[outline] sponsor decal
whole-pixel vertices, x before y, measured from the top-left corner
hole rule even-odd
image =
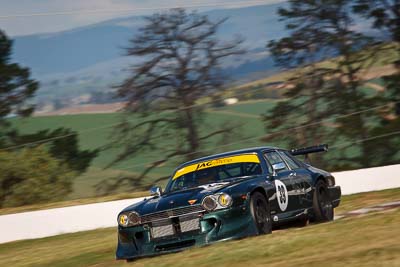
[[[223,159],[219,159],[213,160],[210,161],[197,164],[196,170],[199,170],[215,166],[228,164],[232,162],[234,160],[231,158],[227,158]]]
[[[200,185],[199,188],[203,188],[205,190],[201,192],[207,191],[211,191],[224,186],[225,185],[230,183],[228,182],[224,182],[226,183],[213,183],[204,185]]]
[[[187,166],[178,170],[177,170],[172,179],[174,180],[183,175],[191,172],[204,169],[222,165],[237,163],[251,162],[254,163],[260,163],[260,161],[257,155],[255,154],[241,154],[243,155],[239,155],[228,157],[222,158],[209,160],[209,161],[200,162],[192,165]]]

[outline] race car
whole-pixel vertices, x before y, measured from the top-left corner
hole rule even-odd
[[[118,242],[116,258],[130,261],[136,258],[178,251],[189,247],[208,244],[219,241],[242,238],[248,236],[271,233],[273,227],[290,222],[294,222],[306,225],[309,220],[324,222],[333,220],[334,210],[340,203],[341,191],[340,186],[335,185],[335,179],[330,173],[316,168],[300,160],[295,156],[318,152],[327,151],[327,144],[300,149],[288,150],[272,147],[261,147],[239,150],[205,157],[184,163],[175,169],[164,191],[159,187],[153,187],[150,191],[152,196],[121,211],[118,216]]]

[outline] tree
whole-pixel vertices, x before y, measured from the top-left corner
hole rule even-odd
[[[0,142],[2,138],[2,133],[1,129],[9,125],[5,118],[10,115],[16,115],[25,117],[30,115],[34,111],[34,106],[27,101],[27,100],[31,99],[38,88],[38,82],[30,78],[30,72],[28,68],[22,67],[16,63],[11,63],[12,43],[8,38],[4,32],[0,29]]]
[[[62,161],[67,166],[78,174],[85,172],[90,165],[91,161],[97,156],[99,149],[91,150],[79,150],[78,134],[70,129],[66,128],[58,128],[53,130],[42,130],[32,134],[21,134],[16,131],[10,131],[7,135],[9,140],[12,145],[11,148],[20,149],[26,146],[31,147],[37,147],[39,146],[46,147],[51,156],[58,160]],[[44,145],[42,141],[47,141]]]
[[[400,1],[396,0],[357,0],[353,6],[353,10],[358,13],[369,19],[373,19],[373,26],[376,28],[382,29],[384,28],[388,30],[391,35],[392,40],[396,42],[400,43]]]
[[[71,192],[72,184],[72,179],[76,174],[60,161],[54,158],[41,146],[36,148],[28,148],[14,152],[0,151],[0,207],[4,207],[25,205],[43,202],[51,200],[62,200],[67,194]]]
[[[5,33],[0,30],[0,207],[15,206],[62,199],[71,191],[73,178],[87,169],[92,159],[97,155],[97,151],[79,150],[77,134],[69,129],[61,128],[52,131],[46,130],[31,134],[21,134],[10,126],[8,116],[28,117],[34,110],[34,106],[30,100],[38,88],[38,83],[31,78],[29,69],[10,62],[11,56],[12,41],[8,39]]]
[[[382,31],[389,33],[390,39],[389,45],[384,45],[383,47],[394,52],[391,63],[395,70],[393,74],[383,76],[382,78],[385,86],[385,100],[393,104],[393,107],[387,115],[384,123],[384,127],[375,130],[377,134],[384,134],[399,131],[400,127],[400,0],[357,0],[353,6],[353,10],[365,18],[373,21],[373,27]],[[399,146],[400,140],[400,135],[391,135],[382,140],[375,141],[375,150],[379,152],[380,157],[388,163],[388,164],[396,162],[394,156],[398,151],[394,149]]]
[[[392,64],[396,68],[396,72],[391,75],[387,75],[383,77],[387,89],[389,93],[389,99],[395,103],[395,107],[394,112],[396,115],[400,115],[400,0],[357,0],[353,7],[354,11],[368,19],[373,19],[373,27],[386,30],[390,33],[391,40],[394,44],[394,48],[397,56],[393,58]]]
[[[217,39],[216,34],[219,27],[225,20],[214,22],[210,21],[207,17],[196,13],[188,13],[182,9],[174,9],[165,13],[155,14],[145,18],[146,24],[130,42],[127,52],[128,56],[140,58],[141,62],[133,67],[130,77],[117,87],[118,96],[128,100],[125,109],[128,116],[119,129],[119,134],[116,139],[119,145],[124,147],[124,151],[118,157],[114,163],[139,154],[147,150],[159,151],[159,155],[163,155],[144,170],[135,180],[140,180],[145,177],[148,172],[175,157],[183,157],[189,160],[201,155],[200,150],[206,143],[219,137],[224,138],[232,132],[233,126],[224,124],[213,130],[208,126],[204,127],[203,113],[204,107],[196,104],[199,99],[223,88],[226,78],[221,74],[220,67],[221,60],[229,56],[237,55],[243,52],[238,46],[242,42],[239,38],[230,42],[222,42]],[[135,123],[129,123],[129,116],[140,116]]]
[[[0,151],[9,151],[11,147],[17,149],[24,148],[27,142],[31,148],[42,144],[42,140],[49,140],[49,151],[54,158],[64,161],[66,165],[78,173],[84,172],[88,167],[92,159],[97,156],[98,150],[91,151],[87,150],[79,151],[77,133],[65,128],[59,128],[52,131],[46,130],[31,134],[21,134],[16,130],[11,127],[7,118],[12,115],[22,117],[27,117],[31,115],[35,107],[30,100],[38,89],[40,85],[36,81],[30,78],[30,69],[19,66],[17,63],[11,63],[12,43],[8,38],[4,32],[0,30]],[[62,139],[57,137],[63,136]]]
[[[289,145],[309,145],[322,142],[337,143],[346,140],[355,140],[366,139],[375,126],[371,126],[371,120],[381,125],[382,119],[377,112],[361,113],[356,112],[381,103],[381,97],[369,97],[359,87],[365,82],[360,73],[373,62],[373,55],[368,48],[371,43],[371,39],[354,30],[354,23],[350,9],[350,1],[342,0],[307,1],[291,0],[287,8],[281,8],[278,12],[290,32],[290,36],[279,40],[270,42],[268,46],[278,65],[284,68],[296,68],[292,77],[287,82],[287,90],[286,95],[289,99],[278,104],[271,114],[267,114],[264,118],[268,135],[265,140],[276,140],[282,137],[281,131],[294,126],[298,126],[296,130],[291,132],[286,135]],[[370,144],[361,142],[358,146],[359,154],[352,153],[350,157],[346,150],[340,152],[334,167],[345,168],[371,165],[370,154]],[[343,118],[341,115],[353,112],[354,116]],[[326,161],[319,164],[329,164],[332,168],[332,161]],[[317,122],[327,119],[331,120],[323,124]],[[320,62],[329,59],[329,64]]]

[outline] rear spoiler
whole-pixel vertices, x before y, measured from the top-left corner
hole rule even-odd
[[[305,156],[304,161],[309,164],[310,164],[308,154],[322,152],[327,152],[328,150],[328,145],[326,144],[321,144],[321,145],[306,147],[305,148],[293,149],[289,151],[293,156],[302,155],[304,155]]]
[[[313,153],[323,152],[327,152],[328,150],[328,145],[326,144],[322,144],[320,145],[307,147],[303,148],[295,149],[290,150],[290,153],[294,156],[301,155],[305,155]]]

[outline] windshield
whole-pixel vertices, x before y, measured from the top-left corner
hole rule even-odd
[[[228,181],[232,179],[245,176],[258,175],[262,173],[262,169],[257,155],[243,155],[220,159],[211,160],[207,162],[203,162],[188,166],[177,170],[175,174],[172,178],[166,191],[176,191],[196,187],[203,185]],[[249,162],[239,162],[241,161],[251,161]]]

